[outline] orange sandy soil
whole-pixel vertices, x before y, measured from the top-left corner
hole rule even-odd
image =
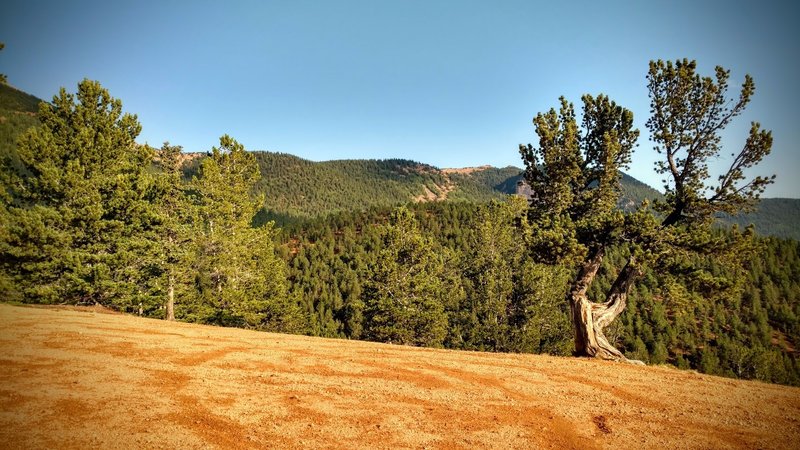
[[[617,363],[541,356],[448,351],[264,333],[153,320],[89,310],[32,308],[0,304],[0,448],[487,448],[797,448],[800,444],[800,389],[714,377],[665,367],[642,367]]]

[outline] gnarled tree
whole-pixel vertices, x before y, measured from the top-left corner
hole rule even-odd
[[[695,61],[682,60],[674,62],[652,61],[647,75],[652,117],[647,122],[656,151],[665,158],[656,165],[657,172],[666,175],[664,182],[665,196],[651,206],[645,203],[632,213],[625,214],[615,206],[620,196],[621,170],[627,169],[639,132],[633,128],[633,113],[603,96],[583,96],[583,115],[579,126],[573,106],[562,97],[560,109],[538,114],[533,121],[539,140],[539,147],[520,145],[520,152],[526,166],[525,177],[533,192],[528,216],[535,230],[530,239],[531,250],[543,261],[575,267],[576,273],[567,294],[575,331],[575,354],[613,360],[628,360],[607,338],[602,331],[624,311],[629,290],[641,274],[643,265],[654,264],[672,271],[692,253],[732,253],[742,246],[746,239],[720,239],[710,232],[715,213],[735,213],[750,208],[774,177],[746,177],[744,171],[759,163],[771,150],[772,134],[753,123],[746,142],[716,183],[711,183],[708,162],[718,157],[722,149],[720,133],[747,105],[755,90],[751,76],[746,76],[738,99],[729,100],[727,94],[729,71],[717,66],[714,78],[698,75]],[[602,299],[590,299],[587,293],[598,272],[608,248],[620,245],[628,246],[629,257]]]

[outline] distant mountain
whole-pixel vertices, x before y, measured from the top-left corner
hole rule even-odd
[[[486,166],[457,169],[440,169],[426,164],[401,159],[379,160],[342,160],[314,162],[283,153],[255,152],[262,171],[262,179],[257,188],[267,196],[262,218],[284,222],[289,219],[314,217],[340,211],[363,210],[371,207],[397,205],[412,202],[440,201],[444,200],[457,201],[486,202],[516,193],[524,194],[525,188],[521,169],[512,166],[501,168]],[[754,212],[733,217],[720,217],[720,224],[745,226],[753,223],[758,234],[800,240],[800,199],[762,199]],[[619,208],[630,211],[646,199],[653,200],[663,196],[659,191],[624,173],[622,179],[622,196],[619,202]]]
[[[719,219],[722,223],[730,225],[736,224],[742,227],[753,224],[757,233],[766,236],[774,236],[784,238],[789,238],[800,241],[800,199],[776,198],[766,198],[761,200],[755,211],[750,213],[733,216],[725,216]]]
[[[379,160],[342,160],[314,162],[283,153],[254,152],[262,170],[262,178],[257,190],[266,194],[266,211],[273,216],[313,217],[334,212],[408,203],[446,200],[455,201],[486,202],[523,191],[522,169],[512,166],[501,168],[486,166],[455,169],[441,169],[422,163],[401,159]],[[657,191],[627,175],[623,175],[623,199],[619,202],[622,208],[631,209],[645,198],[654,198],[660,195]]]
[[[502,197],[509,192],[501,189],[508,180],[518,176],[521,170],[511,167],[500,169],[488,167],[461,169],[440,169],[423,163],[400,159],[378,160],[341,160],[314,162],[283,153],[255,152],[262,172],[262,179],[258,185],[258,190],[266,194],[265,208],[269,213],[302,217],[312,217],[340,211],[361,210],[372,207],[404,204],[410,202],[421,202],[451,200],[484,202]]]
[[[621,187],[622,185],[622,194],[618,202],[618,207],[626,211],[632,211],[646,199],[651,200],[659,198],[663,195],[648,185],[622,172]],[[510,191],[503,192],[513,193],[527,197],[531,197],[532,193],[529,186],[525,183],[520,169],[520,174],[514,180],[515,189]],[[507,188],[504,184],[503,189]]]
[[[280,223],[299,219],[315,217],[341,211],[362,210],[373,207],[398,205],[410,202],[453,201],[486,202],[525,190],[522,180],[522,169],[515,167],[496,168],[489,166],[455,169],[441,169],[423,163],[401,159],[377,160],[341,160],[314,162],[284,153],[257,151],[256,156],[263,176],[256,189],[266,194],[266,202],[258,220],[276,219]],[[764,199],[755,212],[734,217],[720,218],[721,223],[745,225],[753,222],[759,234],[800,239],[800,199]],[[28,128],[40,124],[36,116],[41,99],[7,85],[0,85],[0,154],[8,154],[17,136]],[[622,183],[623,193],[619,205],[622,209],[631,210],[643,200],[656,198],[661,195],[657,190],[623,173]],[[203,153],[185,153],[187,177],[194,172]]]

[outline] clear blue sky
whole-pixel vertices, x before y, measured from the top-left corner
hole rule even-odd
[[[166,139],[191,151],[207,151],[225,132],[240,140],[248,149],[288,152],[311,160],[400,157],[448,168],[481,164],[521,166],[517,145],[535,141],[531,118],[554,105],[561,94],[578,103],[581,94],[603,92],[633,111],[643,135],[630,174],[658,188],[661,184],[651,169],[655,157],[644,126],[649,110],[645,76],[649,59],[695,58],[703,72],[711,75],[716,64],[731,69],[734,88],[750,73],[756,81],[756,95],[748,111],[724,137],[729,149],[739,149],[752,119],[774,131],[774,150],[758,173],[778,173],[778,182],[766,192],[772,197],[800,197],[799,114],[800,9],[796,2],[676,1],[661,2],[407,1],[263,1],[243,2],[119,1],[4,1],[0,18],[0,39],[7,47],[0,55],[0,69],[13,85],[49,101],[61,85],[72,91],[83,77],[99,80],[144,125],[140,140],[158,146]]]

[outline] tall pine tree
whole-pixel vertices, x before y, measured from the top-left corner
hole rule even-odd
[[[40,103],[39,118],[43,126],[31,129],[20,137],[14,150],[3,158],[0,173],[1,192],[7,205],[2,212],[4,229],[0,250],[0,261],[11,297],[34,303],[95,303],[118,308],[131,307],[143,293],[140,287],[141,256],[153,245],[149,235],[156,219],[151,204],[154,194],[152,177],[147,171],[153,156],[150,148],[134,143],[141,129],[136,116],[122,112],[122,104],[95,81],[85,80],[79,83],[77,94],[68,93],[62,88],[51,103]]]
[[[481,210],[480,216],[475,225],[475,233],[470,243],[464,276],[468,287],[467,299],[458,314],[465,323],[461,325],[465,348],[510,352],[565,353],[565,331],[569,331],[569,318],[562,308],[566,271],[561,267],[533,263],[525,245],[531,230],[526,218],[527,202],[520,197],[511,197],[504,202],[494,202]]]
[[[274,225],[271,221],[260,227],[252,227],[253,218],[263,203],[263,199],[251,195],[253,187],[260,177],[259,168],[253,155],[245,151],[244,147],[230,136],[220,137],[220,146],[213,148],[210,157],[203,159],[198,175],[191,184],[197,200],[197,225],[195,246],[197,253],[195,258],[196,284],[200,291],[200,297],[190,309],[190,318],[227,325],[280,331],[299,332],[305,330],[306,322],[295,299],[288,291],[285,263],[274,252]]]
[[[159,190],[157,206],[159,218],[156,234],[157,248],[153,262],[152,270],[158,281],[157,288],[166,320],[175,320],[175,312],[176,290],[185,297],[189,294],[185,286],[191,281],[194,234],[193,220],[196,216],[189,192],[189,184],[183,181],[181,146],[172,146],[166,141],[157,153],[160,170],[157,186]]]

